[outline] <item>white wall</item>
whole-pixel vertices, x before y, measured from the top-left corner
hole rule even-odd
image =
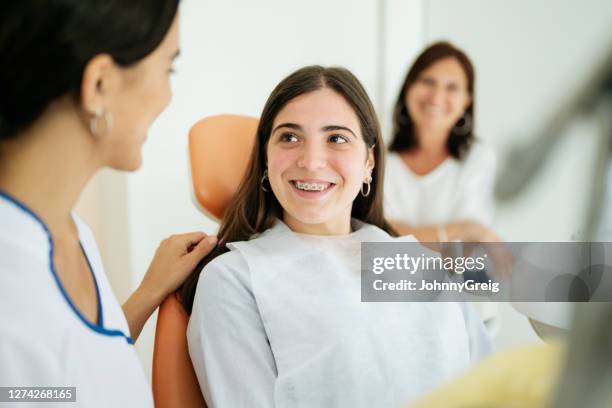
[[[128,230],[130,235],[132,284],[136,285],[141,279],[160,240],[169,234],[194,230],[215,231],[216,225],[199,213],[191,202],[187,153],[187,132],[191,125],[204,116],[222,113],[232,113],[258,116],[269,93],[282,78],[294,70],[308,64],[342,65],[352,70],[362,82],[378,106],[391,104],[385,90],[394,89],[408,61],[421,46],[420,29],[420,1],[333,0],[289,1],[281,0],[251,1],[247,0],[223,1],[184,0],[181,6],[181,56],[177,63],[177,74],[174,84],[174,100],[152,127],[144,151],[144,164],[141,170],[127,177]],[[150,319],[136,345],[147,374],[150,369],[155,319]],[[385,54],[379,49],[381,29],[389,38]],[[393,24],[379,27],[382,20]],[[379,60],[378,55],[385,55],[385,64]]]

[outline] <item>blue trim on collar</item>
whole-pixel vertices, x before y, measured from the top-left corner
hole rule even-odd
[[[88,268],[93,278],[96,292],[97,304],[98,326],[102,327],[104,326],[103,311],[99,289],[99,288],[90,260],[80,241],[79,246],[83,255],[84,256],[88,266]]]
[[[47,226],[37,214],[23,203],[5,192],[0,191],[0,197],[11,203],[38,222],[47,236],[49,244],[49,263],[50,271],[63,297],[72,310],[81,321],[90,329],[102,335],[113,337],[120,336],[125,338],[128,344],[133,344],[131,337],[118,330],[107,329],[103,327],[103,323],[101,311],[101,300],[97,280],[89,262],[89,260],[79,240],[79,243],[88,263],[95,284],[98,301],[99,319],[100,321],[98,325],[91,322],[86,319],[75,306],[65,290],[56,272],[53,259],[54,251],[54,244],[53,239]]]

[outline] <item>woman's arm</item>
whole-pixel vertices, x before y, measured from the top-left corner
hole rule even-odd
[[[452,241],[473,242],[498,242],[500,239],[493,230],[483,225],[476,221],[468,220],[462,220],[445,224],[437,224],[422,226],[412,226],[406,223],[391,220],[390,223],[395,230],[401,235],[412,235],[421,242],[448,242]]]
[[[229,252],[211,262],[203,271],[199,281],[187,332],[189,351],[202,392],[210,407],[274,407],[274,386],[277,374],[276,365],[261,316],[252,291],[248,266],[243,257],[237,252]]]
[[[166,296],[176,290],[204,256],[208,254],[216,244],[216,236],[207,236],[203,233],[196,232],[186,234],[174,235],[161,242],[149,267],[141,283],[124,304],[123,309],[129,327],[132,340],[136,341],[145,323]]]

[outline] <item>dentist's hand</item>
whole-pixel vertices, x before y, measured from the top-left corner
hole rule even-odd
[[[154,298],[158,299],[158,306],[167,295],[175,291],[191,273],[201,259],[205,256],[213,249],[217,242],[216,236],[208,236],[201,232],[194,232],[185,234],[173,235],[161,242],[147,271],[140,286],[144,290],[148,291]]]
[[[123,306],[123,310],[129,325],[133,342],[141,332],[143,326],[155,309],[159,306],[166,296],[175,291],[191,273],[201,259],[205,256],[215,247],[217,240],[215,236],[208,236],[201,232],[173,235],[161,242],[147,271],[140,285]]]

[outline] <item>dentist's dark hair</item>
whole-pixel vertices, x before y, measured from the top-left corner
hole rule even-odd
[[[53,101],[68,94],[78,97],[85,67],[91,59],[100,54],[109,54],[118,65],[126,67],[136,64],[157,48],[167,33],[176,14],[179,0],[11,0],[0,2],[0,141],[14,137],[33,123]]]
[[[191,313],[197,284],[200,274],[205,265],[218,256],[228,251],[226,243],[247,240],[254,235],[270,228],[276,218],[282,219],[283,209],[273,193],[262,190],[261,182],[266,168],[266,152],[274,121],[279,112],[292,100],[301,95],[325,88],[329,88],[344,98],[354,111],[359,121],[362,137],[367,147],[372,149],[375,161],[369,195],[365,197],[359,193],[353,203],[351,216],[367,223],[377,226],[395,236],[395,233],[385,219],[383,212],[384,159],[385,151],[379,124],[375,110],[364,88],[357,78],[347,69],[337,67],[307,66],[291,74],[280,82],[271,93],[263,109],[257,130],[255,143],[245,175],[232,202],[225,212],[217,235],[219,243],[214,250],[201,261],[179,290],[179,297],[188,313]]]

